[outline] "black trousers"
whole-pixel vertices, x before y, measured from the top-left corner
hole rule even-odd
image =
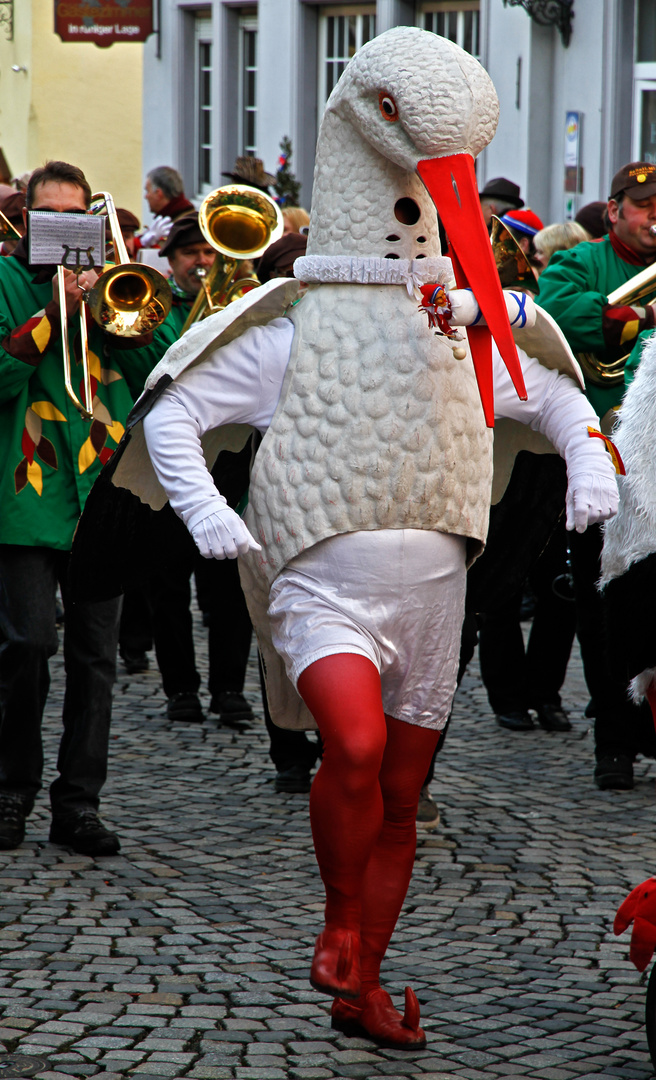
[[[536,598],[536,608],[526,649],[519,618],[523,589],[518,589],[500,606],[480,617],[479,651],[481,674],[492,710],[498,714],[516,711],[524,711],[541,703],[560,706],[560,690],[565,678],[576,626],[576,607],[572,599],[564,599],[554,588],[554,580],[566,570],[567,541],[563,515],[542,553],[530,571],[528,580]]]
[[[59,774],[49,790],[53,812],[61,814],[80,808],[98,808],[100,791],[106,778],[112,693],[115,678],[120,599],[89,603],[71,603],[67,587],[68,553],[42,548],[0,544],[0,791],[21,794],[29,811],[41,786],[43,763],[41,724],[50,684],[49,659],[59,649],[55,617],[56,589],[60,583],[65,611],[63,639],[66,683],[63,711],[63,731],[57,762]]]
[[[576,600],[577,628],[586,682],[592,701],[592,706],[595,717],[595,746],[597,758],[620,754],[633,758],[639,751],[652,756],[656,753],[656,737],[650,709],[645,703],[636,707],[629,698],[625,672],[613,640],[614,629],[610,623],[607,603],[595,585],[601,574],[600,561],[603,538],[601,526],[591,526],[584,534],[571,533],[571,556]]]

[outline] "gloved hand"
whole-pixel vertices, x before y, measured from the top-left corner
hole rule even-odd
[[[656,878],[652,877],[633,889],[621,905],[616,914],[614,924],[614,933],[619,936],[633,922],[629,957],[640,972],[644,971],[652,957],[656,944]]]
[[[186,524],[203,558],[232,559],[245,554],[250,550],[261,551],[261,547],[255,540],[238,514],[228,506],[223,496],[217,496],[189,517]]]
[[[614,474],[608,476],[591,472],[577,472],[572,475],[568,471],[568,484],[566,500],[566,530],[582,533],[591,525],[602,522],[615,515],[619,504],[619,495]]]
[[[171,218],[167,216],[156,216],[151,224],[139,237],[141,247],[147,248],[156,246],[160,240],[167,238],[173,223]]]
[[[567,464],[566,529],[570,531],[584,532],[588,526],[605,521],[616,514],[619,503],[615,466],[603,440],[591,433],[594,429],[588,426],[576,425],[567,442],[564,456]]]

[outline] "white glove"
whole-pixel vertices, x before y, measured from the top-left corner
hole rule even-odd
[[[455,289],[446,291],[452,308],[452,315],[449,321],[452,326],[486,325],[473,291],[466,289]],[[533,328],[537,317],[534,303],[531,297],[526,294],[509,290],[502,290],[511,326]]]
[[[167,216],[156,216],[151,224],[139,237],[142,248],[147,248],[156,246],[160,240],[167,238],[173,223],[171,218]]]
[[[244,555],[250,550],[261,551],[261,547],[255,540],[238,514],[228,506],[224,498],[219,495],[187,518],[186,524],[203,558],[234,559],[240,555]]]
[[[599,473],[588,472],[572,475],[568,474],[568,486],[566,500],[566,530],[582,533],[591,525],[602,522],[614,516],[618,510],[619,496],[615,475],[608,477]]]
[[[568,486],[566,500],[566,530],[583,533],[588,526],[605,521],[616,514],[619,502],[619,495],[614,464],[602,440],[589,434],[586,426],[581,425],[570,435],[565,454],[567,464]]]

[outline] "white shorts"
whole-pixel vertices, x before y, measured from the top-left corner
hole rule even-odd
[[[422,530],[383,530],[342,534],[323,541],[293,559],[274,581],[270,593],[269,613],[274,647],[283,659],[288,676],[295,686],[302,671],[321,657],[341,653],[355,653],[368,657],[380,672],[384,713],[406,722],[439,730],[446,724],[456,686],[466,581],[464,537]]]

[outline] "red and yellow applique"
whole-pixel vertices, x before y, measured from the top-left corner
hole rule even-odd
[[[93,417],[87,438],[81,448],[78,457],[78,468],[81,475],[99,458],[102,464],[106,463],[114,452],[115,447],[106,446],[109,437],[117,446],[124,433],[124,426],[112,418],[107,408],[96,396],[98,384],[107,385],[122,378],[120,373],[110,368],[102,368],[99,357],[93,352],[89,350],[89,366],[93,406]]]
[[[40,497],[43,487],[43,476],[41,465],[35,459],[37,455],[44,464],[55,470],[59,467],[55,447],[42,433],[42,420],[66,421],[66,417],[49,401],[38,401],[31,404],[26,411],[21,447],[24,455],[15,470],[15,490],[18,495],[29,483]]]

